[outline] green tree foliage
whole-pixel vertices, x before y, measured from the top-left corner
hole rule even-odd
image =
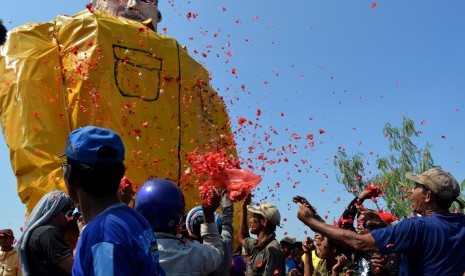
[[[388,211],[400,218],[407,217],[411,214],[411,201],[409,200],[409,192],[413,187],[413,183],[404,178],[406,172],[420,173],[429,169],[435,167],[433,159],[430,152],[430,145],[428,144],[423,148],[418,148],[413,141],[414,138],[418,137],[418,133],[415,129],[415,123],[410,119],[404,116],[401,128],[395,127],[388,123],[386,123],[383,129],[384,136],[388,138],[390,154],[384,157],[378,158],[376,162],[378,172],[368,177],[365,171],[365,165],[369,164],[364,155],[360,153],[349,156],[344,149],[340,149],[337,154],[334,163],[339,171],[337,174],[337,180],[345,186],[347,190],[357,194],[370,184],[381,186],[384,193],[383,198],[386,204]],[[465,189],[465,179],[460,186]],[[452,207],[458,209],[457,204]]]

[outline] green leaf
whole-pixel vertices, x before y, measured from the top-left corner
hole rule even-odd
[[[434,167],[434,162],[430,150],[430,145],[426,144],[422,149],[415,144],[413,139],[418,137],[418,132],[416,131],[414,121],[404,116],[401,128],[395,127],[388,122],[384,125],[383,132],[388,139],[388,147],[390,154],[379,158],[375,162],[378,170],[371,179],[365,179],[365,171],[364,164],[368,162],[362,153],[357,153],[353,155],[349,155],[345,150],[340,150],[336,156],[334,163],[337,168],[336,179],[350,191],[354,188],[360,192],[370,183],[375,182],[382,186],[385,195],[383,198],[386,204],[388,210],[399,218],[406,217],[411,213],[411,205],[408,199],[408,190],[412,188],[413,184],[406,180],[404,176],[406,172],[420,173]],[[465,187],[465,179],[461,185],[463,190]]]

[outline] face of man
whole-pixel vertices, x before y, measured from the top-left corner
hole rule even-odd
[[[322,259],[326,259],[329,257],[331,250],[329,245],[328,240],[325,236],[321,241],[316,243],[317,251],[318,249],[319,254],[318,256]]]
[[[159,17],[157,5],[159,0],[95,0],[95,8],[97,9],[113,15],[141,22],[145,21],[150,18],[152,19],[152,22],[155,32],[157,28],[158,18]]]
[[[412,209],[415,213],[422,214],[426,209],[426,200],[425,202],[426,196],[423,191],[423,185],[417,183],[413,190],[412,191],[411,200],[413,201],[413,205]]]
[[[290,247],[288,244],[282,243],[284,244],[281,244],[282,251],[286,257],[287,256],[290,255],[291,252]]]
[[[319,233],[315,232],[314,237],[315,252],[318,257],[320,256],[319,249],[319,247],[323,239],[323,236]]]
[[[63,231],[67,230],[69,227],[71,223],[72,222],[68,220],[67,214],[70,214],[74,208],[74,207],[70,201],[67,205],[62,208],[53,218],[52,216],[51,222]]]
[[[9,251],[12,246],[12,245],[14,241],[14,237],[8,235],[4,235],[0,237],[0,248],[4,251]]]
[[[253,213],[252,216],[252,217],[249,221],[249,230],[251,233],[256,235],[263,231],[264,227],[264,221],[263,217],[258,214]]]

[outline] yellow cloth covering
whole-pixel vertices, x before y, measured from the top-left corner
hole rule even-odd
[[[107,127],[120,134],[126,147],[125,164],[127,168],[126,176],[139,186],[151,177],[163,177],[178,181],[188,167],[187,154],[198,147],[201,151],[215,151],[226,147],[228,154],[236,155],[231,136],[228,114],[220,97],[210,86],[208,72],[198,63],[172,38],[157,34],[140,23],[108,15],[97,10],[93,13],[87,10],[72,16],[59,16],[51,22],[25,25],[11,31],[8,41],[0,50],[0,115],[2,130],[10,152],[11,165],[17,178],[19,196],[30,212],[43,195],[54,189],[65,190],[60,164],[67,161],[56,157],[64,152],[67,136],[74,129],[88,125]],[[197,187],[181,182],[188,210],[199,202]]]

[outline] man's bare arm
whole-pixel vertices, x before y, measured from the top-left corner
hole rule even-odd
[[[244,244],[244,239],[248,238],[250,236],[248,228],[247,206],[251,201],[251,194],[249,194],[244,200],[242,207],[241,218],[239,226],[239,234],[238,232],[239,238],[239,240],[243,246]]]
[[[293,201],[299,204],[299,210],[297,216],[304,224],[308,226],[314,231],[320,233],[325,236],[331,239],[340,244],[343,244],[351,247],[358,251],[367,252],[379,252],[379,251],[371,234],[358,234],[352,231],[339,228],[333,226],[320,221],[315,218],[315,214],[313,210],[307,200],[302,197],[298,196],[294,197]]]

